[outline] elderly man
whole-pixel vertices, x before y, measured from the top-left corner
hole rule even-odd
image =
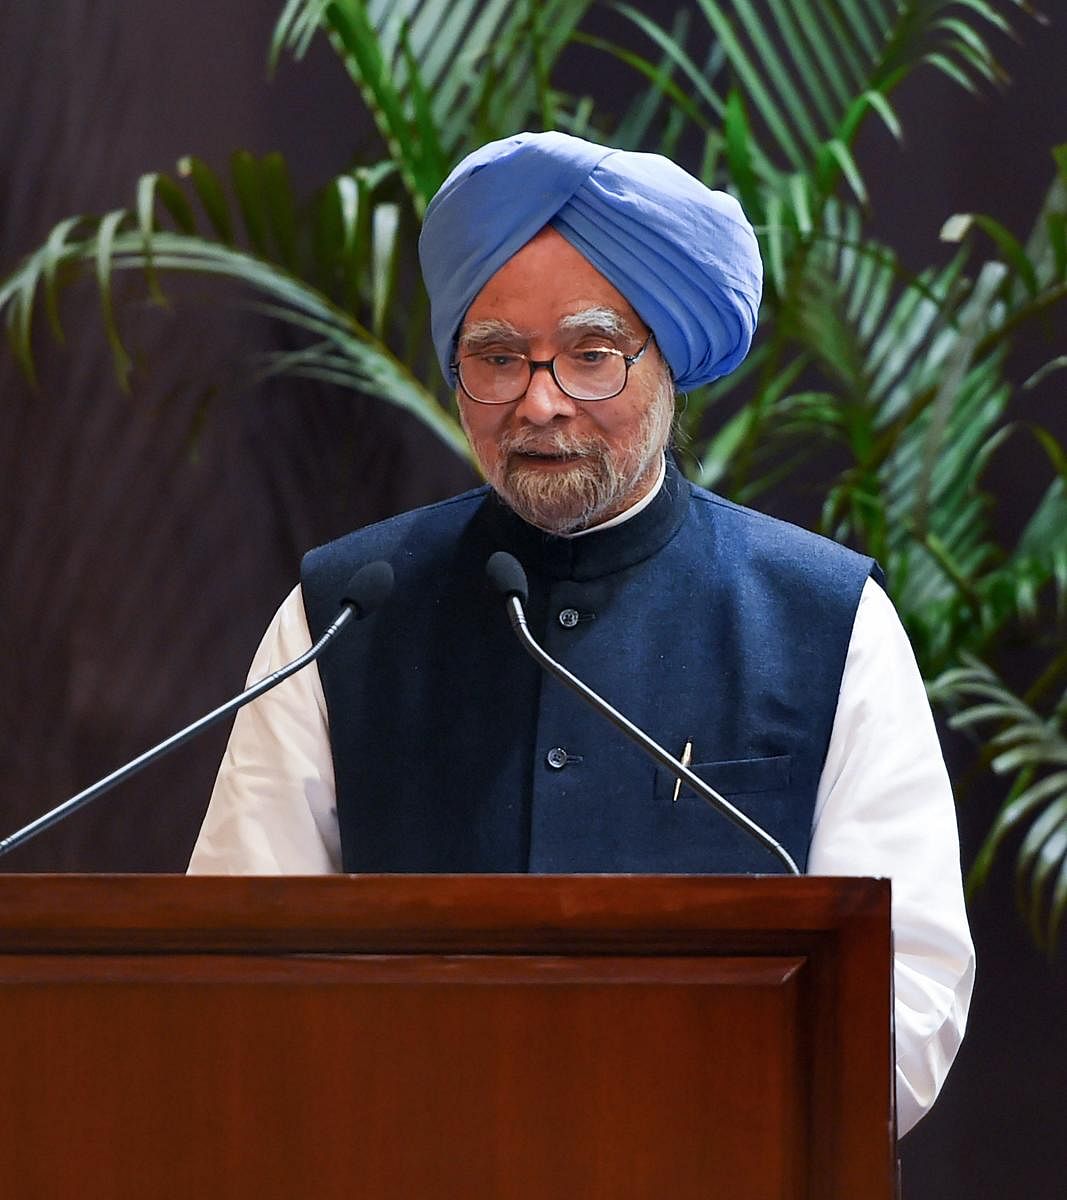
[[[189,870],[197,872],[769,872],[781,867],[766,851],[660,769],[523,655],[483,571],[490,554],[506,548],[530,575],[530,624],[550,651],[769,831],[809,873],[892,876],[899,1120],[904,1131],[932,1104],[962,1036],[973,976],[973,953],[963,905],[953,802],[924,690],[905,636],[870,559],[688,485],[667,453],[675,394],[731,371],[746,355],[755,326],[762,277],[755,238],[735,200],[707,188],[669,161],[548,133],[518,136],[484,147],[459,164],[429,207],[419,250],[432,305],[434,344],[489,486],[357,532],[306,556],[300,584],[270,626],[251,671],[257,677],[301,653],[331,620],[346,579],[359,564],[384,557],[394,566],[398,585],[388,604],[311,668],[239,715]]]

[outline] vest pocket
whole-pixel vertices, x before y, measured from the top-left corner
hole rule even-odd
[[[689,764],[693,772],[726,798],[758,793],[788,791],[790,784],[791,755],[781,755],[768,757]],[[665,800],[671,803],[677,778],[661,765],[656,771],[655,798],[657,802]],[[679,795],[679,802],[684,798],[706,803],[683,782]]]
[[[662,846],[660,870],[699,873],[782,873],[785,868],[768,850],[684,784],[674,804],[675,777],[664,768],[657,768],[653,809],[658,841]],[[805,791],[793,777],[791,755],[781,755],[749,759],[694,763],[690,769],[788,849],[804,870],[803,856],[810,836],[811,805]]]

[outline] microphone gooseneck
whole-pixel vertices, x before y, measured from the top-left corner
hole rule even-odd
[[[371,615],[388,597],[394,585],[394,575],[389,563],[379,560],[364,565],[351,576],[341,594],[341,607],[332,623],[314,645],[302,655],[262,679],[238,695],[37,819],[0,841],[0,858],[69,816],[81,808],[274,687],[315,660],[350,622]]]
[[[533,637],[528,628],[524,610],[528,589],[525,572],[516,558],[505,551],[497,551],[488,560],[486,570],[489,580],[504,598],[510,623],[521,644],[540,666],[576,692],[621,731],[706,801],[780,860],[792,875],[802,874],[795,861],[775,838],[732,804],[546,652]]]

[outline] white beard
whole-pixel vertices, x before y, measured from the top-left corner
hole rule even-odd
[[[489,482],[502,499],[524,520],[551,533],[565,534],[587,529],[617,514],[640,498],[641,483],[654,474],[658,459],[669,439],[674,409],[673,390],[666,375],[655,398],[645,411],[629,445],[614,447],[597,435],[580,435],[567,429],[527,426],[501,436],[492,469],[483,465]],[[541,455],[574,455],[572,466],[545,471],[523,457],[535,453]]]

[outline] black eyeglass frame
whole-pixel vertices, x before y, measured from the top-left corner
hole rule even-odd
[[[613,347],[601,347],[602,351],[621,356],[625,369],[623,381],[618,390],[607,395],[594,398],[575,396],[563,385],[557,374],[555,365],[557,358],[568,351],[561,351],[548,360],[533,360],[520,353],[515,354],[526,361],[529,372],[528,382],[519,395],[509,400],[484,400],[473,395],[464,384],[460,370],[462,359],[458,356],[449,365],[456,381],[470,400],[476,403],[494,407],[517,402],[523,399],[532,383],[535,370],[543,368],[548,369],[556,385],[563,394],[581,403],[597,403],[614,398],[624,391],[628,383],[630,369],[643,357],[654,337],[651,329],[640,349],[632,355],[628,355]]]

